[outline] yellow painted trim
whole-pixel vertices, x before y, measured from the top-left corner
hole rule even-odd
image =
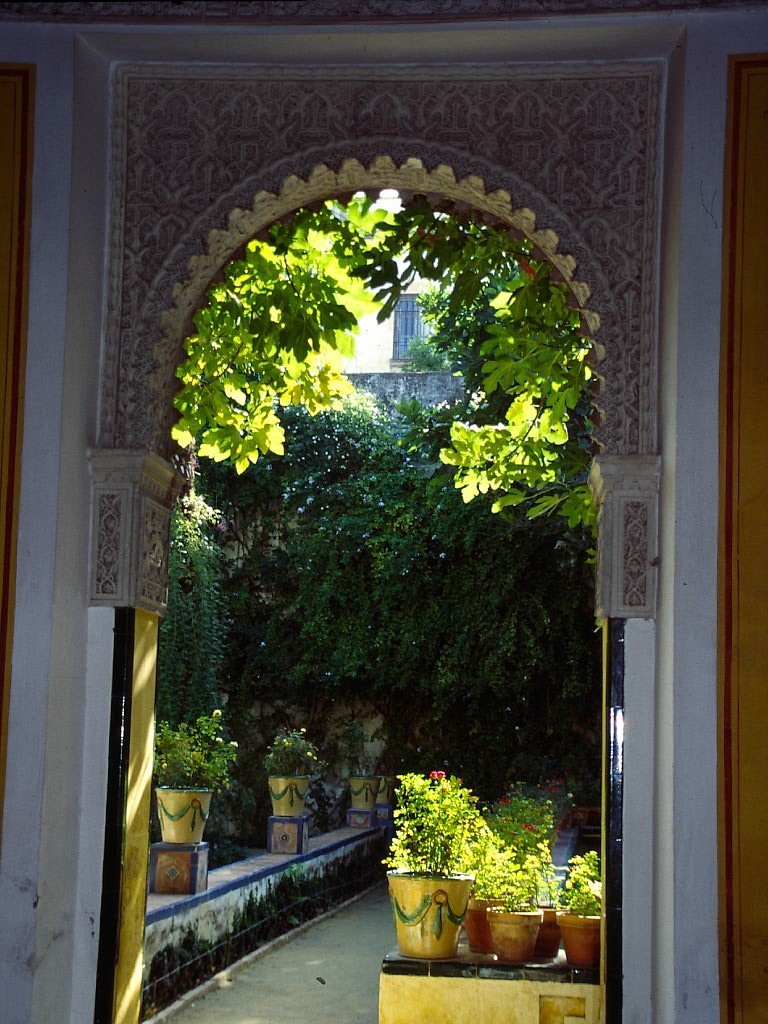
[[[16,563],[16,549],[26,347],[29,249],[29,223],[31,212],[31,178],[35,71],[33,66],[0,64],[0,234],[0,844],[2,840],[2,814],[5,779]]]
[[[601,788],[601,817],[602,825],[600,839],[600,859],[603,890],[604,894],[606,890],[605,878],[607,862],[608,802],[608,781],[609,777],[608,754],[609,745],[607,709],[609,705],[610,687],[610,624],[608,618],[602,618],[597,621],[602,634],[602,727]],[[607,949],[606,926],[606,914],[603,913],[601,924],[600,967],[600,1018],[604,1020],[606,1004],[606,982],[607,972],[606,957]]]
[[[136,609],[130,741],[124,836],[124,848],[121,887],[120,921],[115,982],[114,1024],[137,1024],[140,1015],[143,960],[143,946],[149,851],[149,827],[153,753],[155,688],[159,620],[156,614]]]
[[[768,290],[765,283],[765,243],[768,238],[768,137],[764,117],[768,106],[768,55],[732,57],[730,64],[728,135],[726,150],[725,231],[720,406],[720,463],[721,485],[719,563],[719,796],[721,1019],[724,1024],[760,1024],[768,1019],[768,989],[765,983],[765,923],[768,907],[764,853],[768,822],[765,782],[768,771],[768,702],[765,698],[768,645],[768,549],[766,542],[765,515],[768,475],[765,439],[768,434],[768,361],[766,357],[765,325],[768,321]]]

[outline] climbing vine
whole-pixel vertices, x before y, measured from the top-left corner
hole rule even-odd
[[[172,519],[169,558],[169,589],[166,615],[161,623],[157,679],[157,718],[175,725],[182,721],[193,722],[199,715],[211,713],[220,703],[220,670],[223,654],[224,630],[224,611],[220,595],[221,547],[215,540],[221,524],[219,514],[198,495],[189,495],[179,502]]]

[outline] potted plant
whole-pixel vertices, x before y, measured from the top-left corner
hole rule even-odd
[[[194,723],[182,723],[175,729],[163,721],[159,723],[156,732],[154,750],[154,773],[158,813],[163,841],[169,843],[199,843],[209,814],[212,792],[228,788],[230,781],[230,767],[237,755],[237,745],[234,741],[226,742],[223,736],[223,719],[221,710],[215,710],[209,715],[200,715]]]
[[[555,811],[553,800],[562,787],[553,783],[545,787],[516,783],[503,798],[495,803],[486,813],[486,821],[498,840],[514,850],[517,862],[521,866],[527,856],[537,857],[540,864],[538,906],[543,912],[543,919],[539,930],[533,955],[537,959],[549,959],[557,955],[560,943],[560,932],[556,916],[558,903],[559,885],[551,858],[551,849],[555,836]]]
[[[489,954],[494,952],[493,942],[487,912],[491,908],[499,905],[503,894],[505,879],[514,861],[514,853],[498,841],[490,829],[486,829],[474,845],[471,866],[475,879],[467,909],[465,923],[468,947],[471,951]]]
[[[563,907],[557,914],[567,961],[570,966],[584,968],[595,968],[599,965],[602,900],[602,887],[599,858],[595,851],[590,851],[582,855],[572,857],[568,863],[568,872],[561,896]]]
[[[281,728],[268,748],[263,764],[267,774],[273,815],[277,817],[302,816],[305,812],[305,800],[311,777],[321,769],[322,763],[319,758],[317,747],[306,738],[306,728],[296,729]]]
[[[510,855],[505,865],[506,869],[499,879],[499,902],[488,909],[487,914],[495,953],[501,962],[516,963],[529,961],[533,956],[536,940],[544,913],[538,906],[538,899],[541,870],[541,862],[538,854],[528,854],[521,864],[516,862],[513,851],[508,851]]]
[[[373,771],[373,759],[368,749],[368,738],[361,724],[353,719],[348,719],[344,724],[340,746],[347,765],[351,808],[358,810],[371,810],[375,806],[380,784],[381,777]]]
[[[399,949],[402,955],[427,959],[441,959],[456,957],[460,928],[463,923],[474,876],[467,871],[472,861],[473,846],[486,828],[477,806],[477,798],[454,776],[447,776],[444,771],[432,771],[428,777],[411,773],[399,776],[398,805],[394,812],[395,834],[385,864],[391,869],[388,873],[389,890],[395,921]]]
[[[548,844],[540,844],[540,869],[537,902],[543,913],[543,918],[537,937],[533,955],[534,959],[551,959],[558,955],[561,939],[561,933],[557,917],[557,912],[560,905],[560,884]]]

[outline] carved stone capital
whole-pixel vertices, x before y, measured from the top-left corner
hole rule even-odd
[[[658,558],[658,518],[660,457],[653,455],[601,455],[595,458],[590,475],[590,486],[598,505],[600,526],[598,548],[596,610],[599,617],[653,618],[655,614]]]
[[[140,451],[117,449],[100,449],[89,451],[91,482],[91,536],[90,601],[92,605],[136,607],[162,614],[166,607],[169,532],[171,511],[184,483],[182,476],[160,457]]]

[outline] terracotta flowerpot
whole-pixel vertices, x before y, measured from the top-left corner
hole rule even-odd
[[[543,907],[543,920],[539,930],[534,951],[534,959],[551,959],[557,956],[560,947],[561,933],[557,918],[557,911],[550,907]]]
[[[380,776],[379,788],[376,799],[376,804],[390,804],[394,803],[394,793],[397,783],[397,778],[394,776]]]
[[[472,875],[460,875],[444,878],[393,871],[388,873],[389,892],[394,916],[399,950],[402,955],[422,959],[450,959],[457,955],[460,928],[465,918],[469,896],[474,879]]]
[[[532,959],[537,936],[543,916],[542,910],[522,912],[509,912],[496,908],[488,910],[487,914],[493,941],[493,945],[499,961],[507,963],[522,963]]]
[[[600,960],[600,941],[601,917],[584,917],[571,914],[566,911],[557,911],[558,923],[561,929],[563,946],[569,966],[580,968],[598,968]]]
[[[465,920],[465,927],[468,946],[471,951],[489,954],[495,952],[487,912],[489,908],[499,905],[499,901],[470,898],[467,908]]]
[[[352,809],[365,809],[370,810],[375,807],[377,795],[379,790],[380,776],[364,776],[350,776],[348,780],[350,789],[351,805]]]
[[[270,776],[268,779],[269,789],[274,817],[294,817],[303,815],[305,811],[305,799],[311,776]]]
[[[209,815],[212,790],[176,789],[161,787],[155,790],[159,820],[161,829],[162,841],[166,843],[193,844],[201,842],[204,828]]]

